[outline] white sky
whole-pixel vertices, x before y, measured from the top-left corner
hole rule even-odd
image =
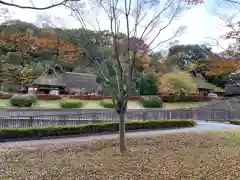
[[[160,36],[158,40],[164,40],[172,35],[176,28],[182,25],[186,26],[187,28],[186,32],[178,39],[180,44],[200,44],[204,42],[209,38],[218,39],[220,35],[224,34],[226,32],[226,28],[223,27],[224,23],[217,16],[213,15],[212,10],[213,4],[216,0],[204,0],[208,2],[193,7],[189,10],[183,13],[181,19],[177,20]],[[63,8],[54,8],[45,12],[53,17],[58,17],[62,20],[58,21],[59,26],[64,26],[67,28],[75,28],[80,27],[80,23],[74,19],[70,17],[70,11],[68,11]],[[43,13],[43,11],[38,11],[14,8],[10,7],[8,11],[13,12],[12,19],[19,19],[23,21],[39,24],[39,19],[37,19],[37,13]],[[98,11],[97,17],[99,17],[101,23],[101,29],[109,29],[109,22],[106,17],[102,11]],[[51,0],[31,0],[37,6],[44,6],[56,2]],[[14,3],[18,2],[18,4],[31,6],[30,0],[21,0],[21,4],[19,0],[15,0]],[[219,40],[222,47],[227,47],[229,42],[223,40]],[[233,9],[230,7],[224,8],[223,6],[224,11],[233,13]],[[218,52],[222,50],[221,48],[212,46],[214,52]],[[89,14],[86,18],[90,20],[95,19]],[[121,28],[124,32],[125,27]],[[10,2],[13,0],[5,0]],[[53,19],[54,23],[57,22]],[[149,38],[151,39],[151,35]]]

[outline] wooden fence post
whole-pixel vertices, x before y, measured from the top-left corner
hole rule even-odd
[[[142,114],[142,120],[147,120],[147,112],[144,111]]]
[[[28,127],[33,127],[34,123],[34,117],[32,116],[30,116],[28,124]]]

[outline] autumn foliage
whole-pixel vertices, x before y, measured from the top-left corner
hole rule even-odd
[[[175,93],[176,92],[180,92],[181,89],[183,89],[188,93],[192,93],[196,92],[197,88],[196,84],[191,78],[190,74],[186,72],[178,71],[174,72],[171,72],[167,73],[160,78],[158,80],[158,84],[161,91],[167,93],[167,92],[171,92]]]
[[[11,93],[0,92],[0,99],[9,99],[13,96],[12,95]]]
[[[223,74],[228,74],[235,71],[240,68],[240,60],[230,59],[226,59],[228,60],[213,60],[199,61],[197,64],[198,67],[201,71],[203,73],[207,76],[217,76]]]
[[[240,146],[239,142],[240,134],[236,129],[216,132],[202,132],[172,133],[144,138],[140,137],[136,138],[128,138],[128,146],[129,152],[124,154],[119,153],[117,148],[119,144],[118,140],[114,140],[96,141],[83,143],[71,138],[59,141],[53,140],[56,145],[49,145],[35,146],[32,148],[22,148],[11,150],[3,149],[1,153],[1,164],[2,170],[0,176],[6,176],[6,174],[13,179],[27,179],[30,177],[33,179],[66,179],[73,180],[77,179],[86,180],[112,179],[119,180],[151,180],[155,179],[160,180],[199,180],[203,179],[208,180],[215,179],[222,180],[224,179],[235,180],[239,179],[239,173],[240,161],[239,152]],[[45,134],[59,133],[63,133],[67,134],[66,131],[79,134],[84,131],[76,126],[61,129],[45,128]],[[112,130],[111,126],[108,124],[97,129],[95,125],[86,125],[83,130],[90,132],[89,128],[100,130]],[[29,130],[27,129],[17,131],[17,129],[8,129],[8,132],[12,131],[10,135],[18,137]],[[30,137],[41,134],[39,129],[27,133]],[[145,127],[149,126],[156,127],[151,124],[147,125],[146,121],[137,122],[138,126]],[[154,121],[155,125],[162,122],[174,124],[168,120],[166,121]],[[114,126],[117,127],[117,123],[113,122]],[[128,121],[126,127],[129,128]],[[4,133],[5,136],[10,134]],[[146,134],[146,131],[141,134]],[[102,138],[98,136],[98,139]]]
[[[62,97],[58,95],[46,94],[36,94],[37,99],[40,100],[60,100]]]
[[[72,95],[68,96],[69,98],[74,99],[89,100],[99,100],[108,99],[112,99],[112,96],[102,95],[95,95],[82,94],[78,95]],[[132,100],[139,100],[143,98],[142,96],[129,96],[129,98],[127,99]]]
[[[24,49],[21,49],[25,52],[29,52],[30,51],[39,53],[43,52],[43,50],[50,48],[57,48],[59,52],[59,56],[61,56],[60,60],[61,59],[65,61],[71,61],[80,55],[82,51],[81,47],[78,47],[66,41],[60,40],[54,36],[49,36],[49,37],[38,35],[40,36],[33,36],[30,32],[31,30],[26,29],[25,31],[21,33],[17,32],[10,32],[12,33],[3,32],[5,41],[9,43],[15,43],[17,47],[16,51],[21,51],[19,44],[24,42]]]

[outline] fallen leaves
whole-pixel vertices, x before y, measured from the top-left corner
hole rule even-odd
[[[84,144],[64,144],[56,146],[34,147],[28,150],[24,149],[17,149],[6,151],[0,151],[0,180],[5,178],[23,180],[27,179],[76,180],[157,180],[214,180],[222,180],[220,179],[237,180],[240,176],[240,145],[239,141],[240,137],[240,132],[220,132],[218,133],[185,133],[171,134],[148,138],[136,139],[128,139],[127,144],[128,152],[121,154],[119,152],[118,142],[114,140],[95,142]]]

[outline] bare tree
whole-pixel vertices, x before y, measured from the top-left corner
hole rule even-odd
[[[220,2],[219,0],[217,7],[213,9],[213,14],[219,18],[223,23],[224,28],[226,28],[228,32],[225,32],[219,37],[220,39],[229,41],[229,45],[227,48],[222,46],[219,40],[214,38],[209,38],[207,39],[211,39],[211,43],[208,43],[208,45],[220,47],[223,51],[221,54],[226,57],[235,58],[239,59],[240,51],[240,20],[239,22],[240,15],[239,17],[240,9],[240,1],[238,0],[221,0]],[[221,7],[223,4],[224,8],[226,5],[231,6],[231,11],[225,12],[226,11],[223,12]]]
[[[95,71],[100,73],[106,84],[112,84],[111,88],[112,100],[115,106],[115,110],[119,116],[120,151],[121,152],[126,151],[125,134],[125,113],[127,109],[128,99],[136,82],[134,79],[134,71],[137,58],[146,52],[141,51],[143,46],[150,48],[154,48],[161,44],[174,39],[182,34],[184,30],[184,27],[178,27],[171,37],[164,40],[159,38],[177,18],[184,8],[186,3],[181,0],[167,0],[163,2],[155,0],[138,0],[134,1],[130,0],[121,1],[117,0],[97,0],[93,1],[89,1],[86,6],[82,7],[82,5],[76,2],[68,2],[65,6],[70,9],[73,16],[78,19],[82,27],[86,29],[93,28],[97,31],[100,31],[102,27],[100,19],[105,18],[101,15],[106,14],[106,25],[111,30],[107,36],[107,42],[112,41],[111,45],[113,49],[111,55],[107,57],[102,56],[104,60],[102,63],[96,62],[97,68]],[[115,76],[114,80],[109,77],[107,72],[103,66],[110,62],[115,71]],[[106,41],[102,41],[99,48],[103,49],[107,45]],[[96,20],[94,21],[88,21],[89,17]],[[120,37],[121,32],[125,34],[125,37]],[[147,46],[145,43],[147,41]]]

